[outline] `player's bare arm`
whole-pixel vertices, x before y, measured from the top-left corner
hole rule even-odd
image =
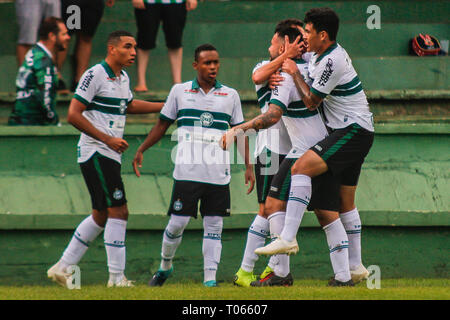
[[[299,45],[300,37],[299,35],[294,42],[290,43],[288,39],[285,39],[285,51],[275,59],[257,69],[252,75],[252,79],[255,84],[261,84],[269,80],[271,76],[279,70],[285,60],[290,58],[294,58],[298,56],[302,53],[302,44]]]
[[[163,102],[150,102],[142,100],[132,100],[132,101],[127,107],[127,113],[134,114],[159,113],[161,110],[164,104]]]
[[[113,137],[101,131],[94,127],[90,121],[81,114],[87,107],[82,103],[76,99],[72,99],[69,108],[68,112],[67,121],[80,131],[90,136],[95,139],[105,143],[108,147],[117,152],[120,153],[124,152],[129,146],[126,140],[121,138]]]
[[[244,143],[238,140],[237,143],[238,150],[240,154],[244,159],[245,164],[246,168],[244,175],[245,181],[245,185],[249,187],[247,191],[247,194],[249,194],[253,191],[256,179],[254,173],[253,166],[250,161],[249,142],[248,137],[245,137],[244,142]]]
[[[315,110],[319,106],[323,99],[317,96],[310,91],[310,87],[306,83],[303,78],[295,62],[291,59],[287,59],[282,66],[282,70],[292,76],[296,87],[306,107],[310,110]]]
[[[171,122],[160,119],[159,118],[157,123],[151,130],[144,141],[139,147],[136,153],[132,163],[134,171],[137,177],[140,177],[140,172],[139,170],[142,166],[143,157],[143,153],[149,148],[159,141],[164,135],[171,124]]]
[[[223,136],[221,140],[221,146],[225,151],[235,138],[237,134],[241,134],[245,132],[250,129],[253,129],[257,131],[262,129],[266,129],[272,126],[278,122],[281,118],[283,111],[280,107],[274,104],[269,104],[269,109],[264,113],[260,115],[249,121],[235,127],[228,131]]]

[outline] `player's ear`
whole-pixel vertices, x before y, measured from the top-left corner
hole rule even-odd
[[[198,64],[197,60],[196,62],[195,60],[192,64],[193,68],[196,70],[197,70]]]

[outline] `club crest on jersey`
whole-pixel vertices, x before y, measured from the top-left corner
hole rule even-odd
[[[209,127],[213,124],[214,118],[212,114],[208,112],[205,112],[200,115],[200,121],[202,126],[205,127]]]
[[[121,100],[120,103],[120,110],[119,108],[120,114],[124,114],[127,107],[126,105],[126,101],[125,100]]]
[[[176,211],[178,211],[182,210],[182,206],[183,207],[181,200],[180,202],[180,199],[179,199],[175,201],[173,205],[173,209]]]

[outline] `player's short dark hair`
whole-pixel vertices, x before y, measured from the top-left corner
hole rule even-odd
[[[300,31],[296,28],[293,28],[289,26],[284,26],[277,31],[278,36],[284,40],[285,36],[288,36],[289,42],[293,42],[299,35],[300,37],[300,43],[302,40],[302,35]]]
[[[59,25],[60,23],[64,24],[64,22],[62,19],[55,17],[48,17],[43,20],[40,26],[38,34],[40,40],[48,40],[48,33],[52,33],[56,35],[58,34],[60,30]]]
[[[279,30],[285,27],[290,27],[294,26],[303,27],[304,25],[303,21],[299,20],[301,19],[291,18],[287,18],[289,19],[285,19],[278,22],[276,26],[275,31],[274,33],[278,33]]]
[[[122,36],[127,37],[134,37],[130,32],[122,30],[112,31],[108,36],[107,41],[108,46],[109,45],[113,45],[117,44]]]
[[[339,25],[339,17],[331,8],[325,7],[323,8],[315,8],[311,9],[305,14],[305,18],[304,20],[305,24],[311,23],[314,29],[318,32],[323,31],[327,31],[330,41],[335,41],[337,36]]]
[[[194,56],[195,61],[198,62],[198,59],[201,52],[206,51],[217,51],[217,49],[212,45],[208,43],[207,44],[203,44],[199,46],[195,49]]]

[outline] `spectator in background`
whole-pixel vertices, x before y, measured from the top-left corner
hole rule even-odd
[[[62,16],[67,26],[68,21],[75,12],[67,9],[76,4],[80,9],[80,29],[69,29],[69,33],[71,36],[76,35],[76,41],[72,63],[73,71],[73,76],[71,88],[71,91],[75,91],[79,81],[84,72],[88,69],[92,50],[92,41],[104,12],[104,6],[112,7],[116,0],[61,0]]]
[[[168,49],[168,54],[171,66],[172,79],[174,84],[181,83],[182,59],[183,55],[182,40],[182,36],[186,20],[187,11],[194,10],[197,6],[197,0],[175,0],[167,1],[163,3],[159,0],[132,0],[133,7],[135,8],[135,14],[137,26],[137,86],[133,89],[137,92],[143,92],[148,91],[146,80],[146,71],[149,59],[150,50],[156,48],[156,38],[160,23],[162,21],[162,27],[165,35],[166,45]]]
[[[45,18],[52,17],[61,18],[61,5],[60,0],[15,0],[16,18],[19,29],[19,34],[16,49],[16,56],[18,68],[22,65],[25,56],[32,46],[36,44],[38,35],[38,30],[40,25]],[[60,73],[65,57],[65,52],[60,50],[55,58],[56,64],[58,68],[58,90],[65,90],[65,84]]]
[[[66,50],[70,39],[67,29],[62,19],[54,17],[45,18],[39,30],[39,42],[28,51],[22,65],[19,69],[16,81],[16,89],[17,93],[16,100],[13,110],[8,122],[9,125],[54,125],[59,124],[59,119],[55,109],[56,101],[56,91],[58,80],[56,62],[56,56],[58,52]]]

